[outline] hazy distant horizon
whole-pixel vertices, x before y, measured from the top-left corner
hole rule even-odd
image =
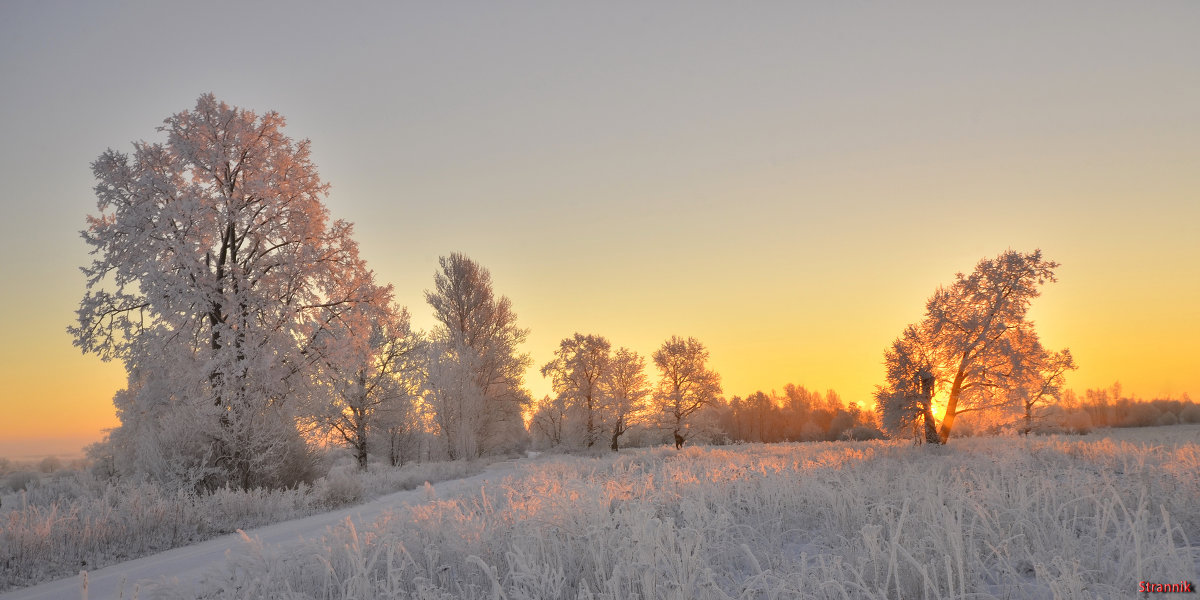
[[[49,437],[41,437],[25,439],[0,439],[0,458],[21,462],[36,461],[51,456],[66,459],[81,458],[85,456],[84,448],[100,439],[81,434],[80,436]]]

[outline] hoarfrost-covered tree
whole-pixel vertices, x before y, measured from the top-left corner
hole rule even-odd
[[[940,443],[932,403],[936,380],[934,361],[929,344],[922,338],[920,330],[915,326],[909,326],[885,353],[885,364],[887,371],[887,384],[876,389],[875,397],[884,429],[893,435],[911,431],[920,435],[927,443]]]
[[[678,449],[686,442],[691,418],[698,410],[714,402],[721,392],[720,378],[717,373],[708,369],[706,364],[709,354],[701,342],[694,337],[684,338],[672,336],[652,356],[661,376],[654,394],[655,406],[660,413],[663,428],[671,430]]]
[[[294,141],[283,133],[284,118],[275,112],[258,115],[203,95],[193,108],[164,120],[165,143],[135,142],[132,155],[108,149],[92,165],[99,211],[82,234],[95,259],[84,269],[88,289],[78,311],[78,325],[69,328],[77,346],[106,360],[122,360],[129,374],[129,387],[116,398],[121,424],[112,436],[124,446],[125,467],[196,485],[287,485],[308,475],[309,449],[297,430],[292,397],[305,395],[321,357],[312,346],[333,321],[360,304],[378,302],[388,289],[374,286],[346,221],[331,221],[323,200],[328,190],[310,160],[309,141]]]
[[[614,451],[619,451],[619,439],[642,415],[646,409],[646,400],[650,392],[649,386],[645,372],[645,360],[639,355],[628,348],[622,347],[615,351],[610,359],[607,377],[602,381],[603,419],[609,426],[610,436],[610,448]]]
[[[1062,394],[1067,372],[1078,368],[1068,348],[1054,353],[1039,349],[1035,356],[1035,367],[1028,370],[1028,379],[1021,383],[1018,393],[1023,414],[1023,421],[1022,433],[1028,434],[1033,430],[1034,422],[1042,418],[1045,408],[1058,402]]]
[[[550,378],[555,392],[567,405],[575,408],[580,413],[584,446],[592,447],[599,437],[602,428],[600,411],[603,403],[604,381],[609,375],[611,357],[610,344],[606,338],[596,335],[584,335],[577,333],[572,337],[563,339],[555,353],[555,358],[541,368],[542,376]]]
[[[526,436],[522,412],[530,401],[528,393],[522,389],[524,371],[530,364],[530,358],[517,350],[529,333],[518,326],[508,297],[494,295],[490,272],[460,252],[439,259],[440,271],[435,274],[435,289],[425,294],[440,325],[432,333],[427,399],[434,412],[435,421],[444,438],[448,455],[453,459],[468,458],[514,449],[524,443]]]
[[[396,426],[389,417],[406,414],[415,397],[412,386],[418,371],[416,362],[420,344],[412,332],[407,311],[385,301],[378,304],[361,304],[332,323],[327,333],[319,337],[319,348],[326,359],[322,365],[321,379],[329,397],[318,396],[318,409],[324,408],[319,418],[354,452],[359,469],[366,470],[370,443],[379,436],[376,430],[382,425]]]
[[[1044,358],[1045,350],[1041,347],[1032,323],[1025,318],[1028,308],[1044,283],[1055,281],[1054,270],[1059,264],[1043,259],[1040,249],[1030,253],[1008,251],[993,259],[982,259],[970,275],[959,273],[951,286],[939,288],[927,302],[925,317],[921,322],[910,326],[885,354],[888,371],[887,383],[877,391],[878,406],[885,424],[893,428],[907,420],[924,420],[927,439],[931,412],[925,410],[926,401],[920,399],[944,391],[947,397],[945,412],[935,441],[943,443],[949,439],[956,416],[973,411],[1017,411],[1021,387],[1033,377]],[[931,388],[925,385],[930,376],[932,380]]]
[[[552,396],[546,395],[536,403],[530,424],[531,431],[550,446],[555,447],[562,445],[566,439],[571,407],[566,397],[558,394]]]

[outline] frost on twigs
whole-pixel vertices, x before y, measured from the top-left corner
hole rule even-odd
[[[1033,324],[1025,316],[1044,283],[1055,281],[1054,272],[1059,263],[1044,259],[1039,249],[1026,254],[1009,250],[994,258],[981,260],[970,275],[957,274],[954,284],[937,289],[927,302],[924,319],[907,327],[886,352],[887,382],[875,392],[884,427],[895,435],[911,430],[923,439],[937,444],[949,440],[957,416],[973,412],[999,424],[1020,420],[1027,432],[1044,406],[1058,398],[1066,372],[1076,367],[1068,349],[1055,354],[1042,346]],[[934,398],[945,399],[939,428],[935,426]]]
[[[168,117],[159,128],[166,142],[136,142],[131,153],[108,149],[93,164],[98,213],[89,217],[83,235],[94,260],[82,269],[88,285],[71,332],[81,350],[125,363],[129,385],[114,398],[121,424],[110,436],[114,463],[122,473],[142,473],[180,487],[282,486],[313,478],[313,454],[295,425],[308,409],[305,401],[320,393],[318,370],[336,358],[354,355],[344,350],[371,332],[332,329],[366,307],[388,307],[391,286],[378,286],[360,256],[348,222],[332,220],[323,202],[328,190],[310,159],[310,144],[284,135],[284,118],[276,112],[260,114],[225,104],[207,93],[189,110]]]

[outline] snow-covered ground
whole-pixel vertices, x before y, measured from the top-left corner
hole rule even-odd
[[[961,439],[945,447],[915,447],[906,442],[784,444],[639,450],[594,458],[562,456],[518,464],[510,478],[463,495],[399,510],[366,527],[336,527],[324,538],[285,547],[250,542],[240,547],[196,589],[163,586],[156,597],[179,599],[209,598],[334,599],[369,598],[485,599],[632,598],[876,598],[982,599],[1123,598],[1135,595],[1139,582],[1197,581],[1200,555],[1200,428],[1189,426],[1118,434],[1129,441],[1099,437]]]
[[[1103,432],[1082,437],[986,438],[956,440],[946,447],[913,446],[907,442],[822,443],[639,449],[599,457],[547,456],[494,465],[482,474],[387,496],[360,506],[269,526],[101,569],[89,574],[89,598],[138,597],[176,599],[299,598],[502,598],[519,599],[588,598],[1116,598],[1135,597],[1139,582],[1200,581],[1200,427],[1192,425]],[[80,597],[79,576],[1,595],[0,599]]]
[[[168,582],[173,590],[186,590],[199,581],[205,571],[224,564],[228,551],[246,546],[245,538],[236,532],[195,544],[116,564],[87,573],[88,599],[133,598],[136,590],[144,599],[146,584]],[[485,472],[462,479],[442,482],[433,486],[389,494],[363,504],[253,529],[246,531],[246,535],[269,545],[285,547],[302,539],[318,538],[328,533],[328,528],[350,522],[361,528],[374,522],[389,512],[410,505],[429,501],[431,494],[440,497],[469,495],[480,487],[509,475],[513,472],[514,462],[506,461],[491,464]],[[80,599],[82,577],[74,576],[0,594],[0,600],[35,600]]]

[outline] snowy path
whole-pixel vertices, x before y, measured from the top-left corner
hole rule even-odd
[[[209,540],[105,567],[88,573],[88,599],[117,599],[124,584],[124,598],[131,598],[136,584],[158,581],[165,577],[184,585],[197,582],[208,569],[223,562],[227,551],[245,543],[239,534],[233,533]],[[349,517],[358,528],[370,524],[389,510],[428,501],[423,486],[412,490],[393,493],[359,505],[265,526],[245,531],[252,538],[258,538],[267,546],[289,544],[302,538],[311,539],[321,537],[329,527],[342,523]],[[472,494],[487,482],[495,483],[514,472],[514,461],[492,463],[483,473],[462,479],[445,481],[434,485],[436,496],[443,499]],[[0,600],[76,600],[81,598],[80,576],[69,577],[0,594]]]

